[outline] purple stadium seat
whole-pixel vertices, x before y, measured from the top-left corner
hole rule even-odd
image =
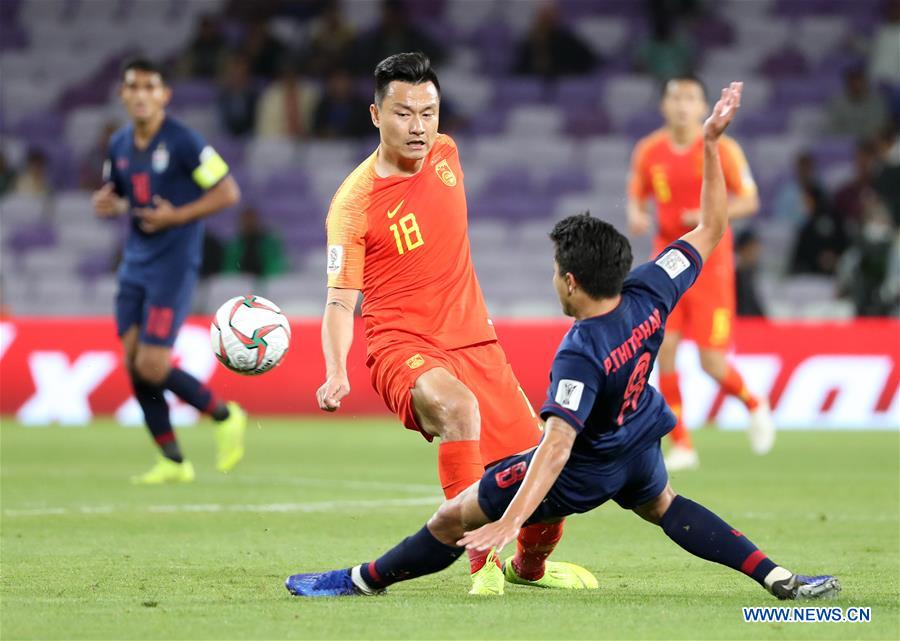
[[[775,80],[775,89],[773,97],[774,107],[783,109],[810,103],[819,104],[827,104],[828,100],[840,89],[840,81],[836,78],[821,78],[817,77],[816,82],[810,82],[803,76],[779,78]]]
[[[212,136],[208,138],[209,142],[229,165],[232,169],[242,164],[244,156],[244,143],[241,139],[223,135],[218,136]]]
[[[790,17],[792,18],[810,15],[818,15],[827,9],[831,0],[777,0],[773,13],[780,16]]]
[[[52,224],[45,222],[35,222],[35,223],[20,227],[12,232],[7,242],[8,246],[16,253],[24,253],[35,249],[52,247],[56,245],[57,239],[56,232]]]
[[[597,102],[593,106],[586,104],[571,105],[566,108],[565,113],[564,132],[570,136],[577,138],[584,138],[609,133],[613,130],[611,119],[601,103]]]
[[[103,252],[91,252],[80,261],[77,268],[78,273],[85,281],[93,281],[102,276],[111,273],[113,269],[113,256],[104,254]]]
[[[269,177],[265,188],[268,193],[289,194],[293,197],[305,195],[309,193],[310,186],[308,176],[298,168],[275,173]]]
[[[550,97],[550,91],[546,83],[539,79],[528,77],[507,77],[498,80],[495,87],[494,100],[494,105],[502,105],[508,108],[520,105],[524,103],[541,102]]]
[[[470,208],[470,215],[476,215],[482,220],[492,218],[504,219],[513,222],[530,218],[548,217],[552,212],[555,199],[549,196],[532,194],[521,194],[513,192],[502,195],[497,194],[493,195],[483,194]]]
[[[300,254],[303,250],[316,247],[324,247],[326,243],[326,237],[324,225],[320,226],[306,225],[291,225],[281,230],[284,245],[289,254]]]
[[[544,185],[544,190],[548,195],[555,196],[561,195],[573,192],[580,192],[589,191],[591,186],[591,177],[582,171],[576,171],[568,170],[562,170],[550,175]]]
[[[297,226],[298,223],[315,223],[321,221],[323,227],[326,210],[316,199],[309,196],[300,196],[280,194],[273,194],[255,201],[261,215],[264,220],[280,221],[290,227]],[[313,226],[321,226],[317,224]]]
[[[191,80],[189,81],[181,81],[174,84],[172,88],[172,101],[171,105],[174,110],[183,109],[193,107],[207,107],[214,105],[219,91],[213,82],[198,80]]]
[[[45,141],[50,143],[62,137],[64,121],[60,114],[49,110],[36,110],[17,123],[13,128],[14,135],[27,140],[33,144],[41,144]]]
[[[0,18],[3,22],[11,25],[18,24],[18,15],[22,4],[22,0],[6,0],[0,4]]]
[[[820,16],[824,14],[850,17],[859,12],[879,11],[880,2],[871,1],[847,0],[777,0],[773,13],[780,16],[793,17]]]
[[[770,135],[779,134],[785,132],[787,125],[787,114],[784,110],[778,109],[765,109],[761,111],[742,113],[741,118],[733,124],[734,133],[739,136],[746,137],[753,137],[763,135]]]
[[[733,43],[735,39],[734,27],[724,18],[715,14],[708,14],[700,17],[693,25],[692,30],[695,41],[705,47],[722,46],[729,45]]]
[[[758,72],[774,79],[786,76],[797,76],[808,73],[810,66],[808,61],[803,53],[795,47],[789,45],[785,47],[771,52],[762,60],[757,69]]]
[[[27,32],[22,26],[9,22],[0,14],[0,51],[20,49],[27,47],[29,41]],[[4,3],[0,3],[1,8]]]
[[[855,142],[852,137],[827,137],[818,139],[810,149],[820,169],[839,164],[851,162],[855,154]]]
[[[524,168],[507,166],[494,173],[486,182],[482,190],[483,196],[492,199],[503,199],[505,195],[515,193],[525,197],[538,196],[540,191],[539,187],[530,178],[528,170]]]
[[[463,133],[469,135],[476,136],[490,136],[499,134],[505,130],[508,113],[509,110],[493,102],[485,111],[477,114],[463,123]]]
[[[591,76],[567,78],[561,79],[553,89],[555,101],[564,108],[570,105],[580,105],[599,106],[603,96],[605,75],[596,74]]]
[[[839,46],[838,48],[825,54],[817,63],[813,73],[826,78],[835,89],[836,92],[840,86],[840,79],[847,70],[859,67],[864,67],[868,64],[866,58],[855,52],[849,51],[844,46]]]
[[[624,129],[627,136],[634,139],[640,138],[647,135],[661,126],[661,118],[658,110],[654,109],[644,111],[636,114],[629,119]]]
[[[587,5],[588,11],[587,15],[605,15],[626,16],[640,18],[643,13],[643,3],[630,0],[592,0],[590,3],[583,0],[563,0],[562,7],[565,10],[570,11],[574,9],[573,5],[578,4]]]

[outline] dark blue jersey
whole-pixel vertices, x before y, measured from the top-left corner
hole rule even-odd
[[[146,149],[140,150],[134,145],[134,125],[126,125],[111,137],[107,161],[104,166],[104,180],[112,183],[117,194],[129,200],[131,211],[130,229],[124,250],[120,276],[140,280],[197,269],[202,259],[203,222],[199,220],[150,234],[141,231],[134,209],[153,206],[153,197],[158,196],[169,201],[176,207],[195,201],[228,174],[228,167],[212,147],[208,146],[202,137],[175,119],[167,116]]]
[[[635,268],[625,280],[619,305],[607,314],[577,321],[563,339],[553,362],[548,397],[541,410],[541,417],[558,416],[578,431],[570,459],[557,485],[563,499],[573,507],[589,494],[590,478],[582,468],[577,475],[571,473],[574,469],[625,461],[669,432],[675,426],[675,417],[666,405],[661,394],[647,383],[663,338],[666,319],[680,298],[696,279],[702,266],[702,259],[696,250],[686,242],[679,240],[667,247],[655,260]]]

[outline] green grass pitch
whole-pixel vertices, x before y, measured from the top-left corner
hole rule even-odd
[[[743,575],[687,555],[655,528],[613,505],[570,519],[555,558],[581,563],[599,576],[600,591],[563,593],[508,586],[505,597],[490,599],[467,597],[467,566],[462,560],[446,572],[394,587],[386,597],[306,601],[291,597],[281,585],[286,574],[340,567],[372,558],[420,527],[439,503],[435,466],[436,448],[389,421],[342,417],[329,420],[251,419],[246,460],[228,477],[214,472],[210,425],[180,430],[183,447],[197,469],[197,482],[183,487],[132,487],[127,478],[152,464],[153,450],[144,430],[126,429],[100,419],[89,428],[27,429],[8,419],[2,421],[2,599],[0,635],[4,639],[501,639],[670,639],[691,638],[766,639],[900,639],[900,529],[898,492],[900,437],[897,433],[781,433],[775,451],[764,459],[752,456],[743,434],[703,431],[696,437],[702,456],[702,470],[673,476],[674,489],[712,508],[779,562],[802,573],[837,573],[845,587],[840,599],[827,605],[872,607],[870,624],[743,624],[741,606],[781,605]]]

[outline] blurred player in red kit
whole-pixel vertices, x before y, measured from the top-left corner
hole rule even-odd
[[[669,471],[698,468],[699,459],[683,421],[681,395],[676,364],[677,347],[682,338],[692,338],[698,345],[702,369],[718,382],[724,392],[741,400],[750,412],[749,434],[753,452],[766,454],[774,444],[775,432],[767,399],[757,397],[748,390],[739,372],[728,362],[726,354],[732,345],[732,324],[735,313],[733,238],[730,229],[712,254],[695,286],[682,299],[667,321],[665,338],[659,353],[660,389],[679,421],[671,434],[673,445],[665,459]],[[647,208],[649,199],[655,203],[657,228],[653,251],[657,253],[696,225],[698,219],[703,167],[702,140],[703,121],[709,110],[705,88],[697,77],[686,75],[670,79],[664,86],[661,108],[665,126],[640,140],[634,151],[628,188],[628,224],[631,233],[641,235],[651,230],[652,218]],[[727,135],[719,141],[720,158],[729,195],[728,216],[732,220],[753,216],[760,207],[757,190],[744,154],[738,144]]]

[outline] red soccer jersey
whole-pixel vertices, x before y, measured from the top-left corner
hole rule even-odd
[[[683,212],[699,209],[703,167],[703,144],[701,136],[686,149],[676,149],[666,129],[660,129],[640,140],[633,154],[629,187],[629,196],[642,202],[651,196],[655,200],[657,212],[657,232],[655,247],[658,252],[693,228],[682,223]],[[745,157],[739,145],[731,138],[723,136],[719,143],[719,152],[727,189],[730,194],[741,196],[754,194],[756,186]],[[710,263],[733,263],[732,235],[730,229],[706,262],[705,272],[710,271]]]
[[[440,134],[419,172],[412,176],[377,177],[374,167],[377,151],[355,169],[336,192],[330,207],[327,220],[328,251],[327,270],[329,287],[362,290],[364,298],[362,307],[370,356],[390,344],[418,337],[439,348],[450,349],[496,340],[495,334],[472,263],[467,231],[467,209],[462,172],[456,145],[450,137]]]

